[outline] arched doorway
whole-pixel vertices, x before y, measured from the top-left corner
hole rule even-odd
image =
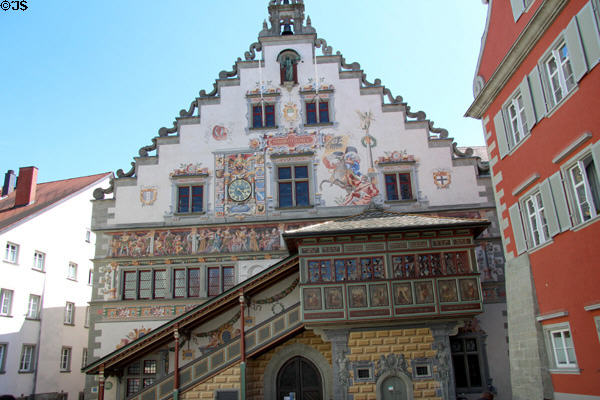
[[[385,400],[404,400],[408,399],[406,385],[400,377],[392,375],[384,379],[381,384],[380,389],[381,393],[379,398]]]
[[[312,362],[301,356],[297,356],[290,359],[282,366],[277,375],[277,399],[282,399],[287,396],[294,391],[296,400],[322,400],[322,380],[319,372]]]

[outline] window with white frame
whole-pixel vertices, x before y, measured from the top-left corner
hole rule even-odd
[[[569,92],[575,88],[576,84],[566,42],[561,42],[559,45],[552,49],[549,56],[544,63],[549,80],[551,95],[555,104],[559,103]]]
[[[8,343],[0,343],[0,373],[6,372],[5,371],[5,364],[7,352]]]
[[[11,290],[2,288],[1,290],[0,288],[0,316],[10,316],[12,311],[12,309],[13,291]]]
[[[31,372],[34,370],[35,360],[35,345],[31,344],[23,344],[22,349],[20,360],[19,368],[19,372]]]
[[[33,269],[40,271],[44,271],[45,267],[45,255],[43,252],[35,251],[34,254],[33,265]]]
[[[150,269],[146,270],[123,271],[123,299],[126,300],[160,298],[165,298],[168,291],[168,277],[166,269]]]
[[[18,245],[14,243],[7,242],[5,252],[4,260],[8,262],[16,264],[18,261],[19,245]]]
[[[600,193],[599,168],[596,164],[593,156],[589,154],[579,159],[570,166],[567,171],[574,211],[574,219],[576,223],[582,223],[598,216],[600,212]],[[600,142],[593,147],[596,151],[600,152]]]
[[[85,236],[85,240],[88,244],[89,243],[91,242],[91,231],[88,229],[86,229]]]
[[[65,347],[63,346],[61,350],[60,361],[60,371],[63,372],[70,372],[71,361],[71,357],[72,351],[71,347]]]
[[[75,263],[71,262],[68,264],[67,277],[68,279],[73,280],[77,280],[77,275],[78,265]]]
[[[545,214],[544,205],[542,200],[542,196],[540,192],[536,192],[524,200],[524,202],[526,213],[526,221],[529,229],[530,239],[534,247],[537,246],[549,240],[550,236],[548,228],[548,223]]]
[[[64,324],[68,325],[72,325],[74,324],[75,304],[71,302],[66,302],[65,308],[64,311]]]
[[[26,318],[33,319],[38,319],[39,317],[40,308],[41,302],[41,297],[37,295],[31,294],[30,294],[28,302]]]
[[[200,273],[200,268],[194,267],[189,268],[179,268],[173,270],[173,297],[177,298],[190,297],[199,297],[201,288]]]
[[[546,340],[549,345],[549,355],[551,363],[551,369],[557,370],[576,369],[577,367],[577,363],[574,344],[570,329],[568,324],[555,324],[557,325],[543,326],[546,333]]]
[[[514,146],[523,140],[528,133],[527,120],[527,116],[525,110],[525,106],[522,94],[518,92],[509,102],[506,108],[507,117],[509,122],[509,127],[513,146]]]

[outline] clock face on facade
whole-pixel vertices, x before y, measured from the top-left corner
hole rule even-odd
[[[228,193],[230,198],[235,201],[240,202],[245,200],[249,198],[252,193],[252,189],[251,185],[247,180],[243,179],[236,179],[231,182],[228,188]]]

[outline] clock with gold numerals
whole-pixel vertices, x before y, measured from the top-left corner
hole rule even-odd
[[[239,178],[234,180],[229,184],[228,189],[228,195],[233,201],[240,202],[247,200],[251,196],[252,192],[252,188],[250,182],[244,179]]]

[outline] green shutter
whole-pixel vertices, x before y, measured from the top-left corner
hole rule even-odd
[[[540,192],[542,199],[544,210],[544,214],[546,218],[549,233],[550,237],[552,237],[561,232],[561,231],[552,195],[551,186],[549,180],[544,180],[540,186]]]
[[[536,117],[536,121],[539,122],[546,114],[546,101],[544,95],[543,88],[539,71],[537,64],[528,76],[529,80],[529,84],[531,91],[531,96],[533,103]]]
[[[577,15],[577,21],[586,59],[588,71],[592,69],[597,64],[600,59],[600,36],[591,2],[588,2]]]
[[[573,69],[575,80],[578,82],[587,71],[587,67],[578,29],[576,18],[573,18],[567,27],[565,33],[565,39],[571,65]]]
[[[571,222],[569,210],[562,182],[561,172],[559,170],[549,178],[549,181],[555,208],[556,213],[560,227],[561,233],[571,228]]]
[[[513,231],[515,244],[517,250],[517,254],[523,253],[527,248],[526,240],[523,229],[523,225],[521,220],[521,216],[518,203],[516,203],[509,208],[509,214]]]
[[[591,150],[595,167],[598,179],[600,179],[600,141],[599,141],[592,145]]]
[[[530,87],[527,76],[525,76],[523,80],[519,86],[519,90],[523,100],[524,104],[524,108],[526,116],[527,121],[526,121],[529,132],[532,129],[536,122],[536,116],[533,102]]]
[[[503,119],[502,110],[500,110],[494,118],[494,122],[496,134],[496,138],[498,147],[500,154],[500,158],[504,158],[508,152],[508,144],[507,139],[506,132]]]
[[[524,10],[524,4],[523,0],[511,0],[511,4],[513,15],[514,21],[516,22]]]

